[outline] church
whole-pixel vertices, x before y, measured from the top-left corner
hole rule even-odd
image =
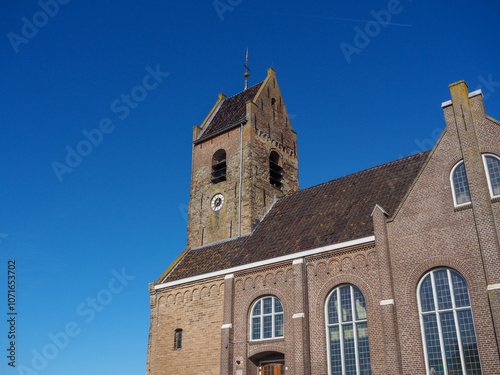
[[[149,285],[151,312],[146,374],[246,375],[429,374],[500,374],[500,122],[487,115],[481,90],[470,92],[464,80],[449,85],[451,99],[441,104],[446,126],[433,149],[303,189],[299,189],[298,144],[275,73],[271,67],[265,80],[231,97],[221,94],[202,124],[193,128],[191,178],[186,247],[157,280]]]

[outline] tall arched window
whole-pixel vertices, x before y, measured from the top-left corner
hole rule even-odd
[[[269,158],[270,174],[270,178],[269,180],[271,184],[272,185],[278,188],[281,188],[282,186],[283,173],[283,169],[280,164],[280,156],[276,151],[272,151]]]
[[[226,153],[224,149],[220,149],[214,153],[212,160],[212,177],[211,181],[215,184],[226,180],[226,173],[227,169],[226,160]]]
[[[325,309],[326,313],[327,336],[328,348],[328,367],[330,375],[367,375],[371,374],[370,358],[366,314],[366,306],[364,296],[358,288],[352,285],[342,285],[332,291],[327,300]]]
[[[284,337],[284,316],[283,307],[279,299],[273,296],[267,296],[258,300],[253,306],[251,311],[250,322],[251,340],[257,340]]]
[[[420,319],[427,373],[431,373],[432,369],[438,375],[465,374],[481,374],[481,368],[467,284],[464,278],[456,271],[446,268],[440,268],[427,273],[418,284],[418,295]]]
[[[486,171],[491,198],[500,197],[500,159],[498,156],[491,154],[484,154],[483,159]]]
[[[454,199],[454,203],[456,207],[469,203],[471,200],[468,182],[465,167],[463,160],[458,163],[454,167],[451,172],[450,178],[451,182],[453,195]]]

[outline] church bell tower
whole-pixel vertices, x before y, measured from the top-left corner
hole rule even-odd
[[[266,213],[277,197],[299,189],[298,173],[297,134],[292,128],[276,77],[276,71],[270,68],[264,81],[250,87],[245,82],[245,90],[229,98],[221,92],[216,103],[202,124],[193,128],[192,169],[188,218],[188,247],[193,248],[236,237],[250,233]],[[249,78],[248,69],[245,78]]]

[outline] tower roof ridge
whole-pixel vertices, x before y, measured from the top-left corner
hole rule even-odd
[[[245,92],[254,88],[257,86],[261,87],[260,86],[264,81],[264,80],[262,81],[257,83],[249,87],[248,89],[244,90],[241,91],[231,96],[226,98],[225,100],[228,100],[233,98],[237,96],[238,95],[245,93]]]

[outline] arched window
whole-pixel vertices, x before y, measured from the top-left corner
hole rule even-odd
[[[215,184],[226,180],[226,173],[227,169],[226,162],[226,153],[224,149],[220,149],[214,153],[212,160],[212,183]]]
[[[498,156],[491,154],[484,154],[483,159],[486,171],[491,198],[500,197],[500,159]]]
[[[359,375],[367,375],[371,374],[370,358],[366,314],[366,306],[364,296],[358,288],[352,285],[342,285],[332,291],[327,300],[325,309],[326,313],[327,336],[328,348],[328,367],[330,375],[344,375],[348,374]]]
[[[253,306],[251,311],[250,322],[251,340],[257,340],[284,337],[284,316],[283,307],[279,299],[273,296],[267,296],[258,300]]]
[[[271,184],[272,185],[278,188],[281,188],[282,186],[283,173],[283,169],[280,164],[280,158],[279,154],[275,151],[272,151],[269,158],[270,174],[270,178],[269,180]]]
[[[181,349],[182,347],[182,329],[177,329],[175,330],[174,343],[174,349]]]
[[[427,373],[431,373],[433,368],[436,374],[444,375],[459,374],[481,374],[481,368],[467,284],[464,278],[456,271],[446,268],[440,268],[427,273],[418,284],[418,296],[420,319]]]
[[[453,189],[452,190],[454,199],[454,203],[456,207],[469,203],[471,200],[470,194],[466,172],[465,167],[463,160],[456,164],[451,173],[450,178]]]

